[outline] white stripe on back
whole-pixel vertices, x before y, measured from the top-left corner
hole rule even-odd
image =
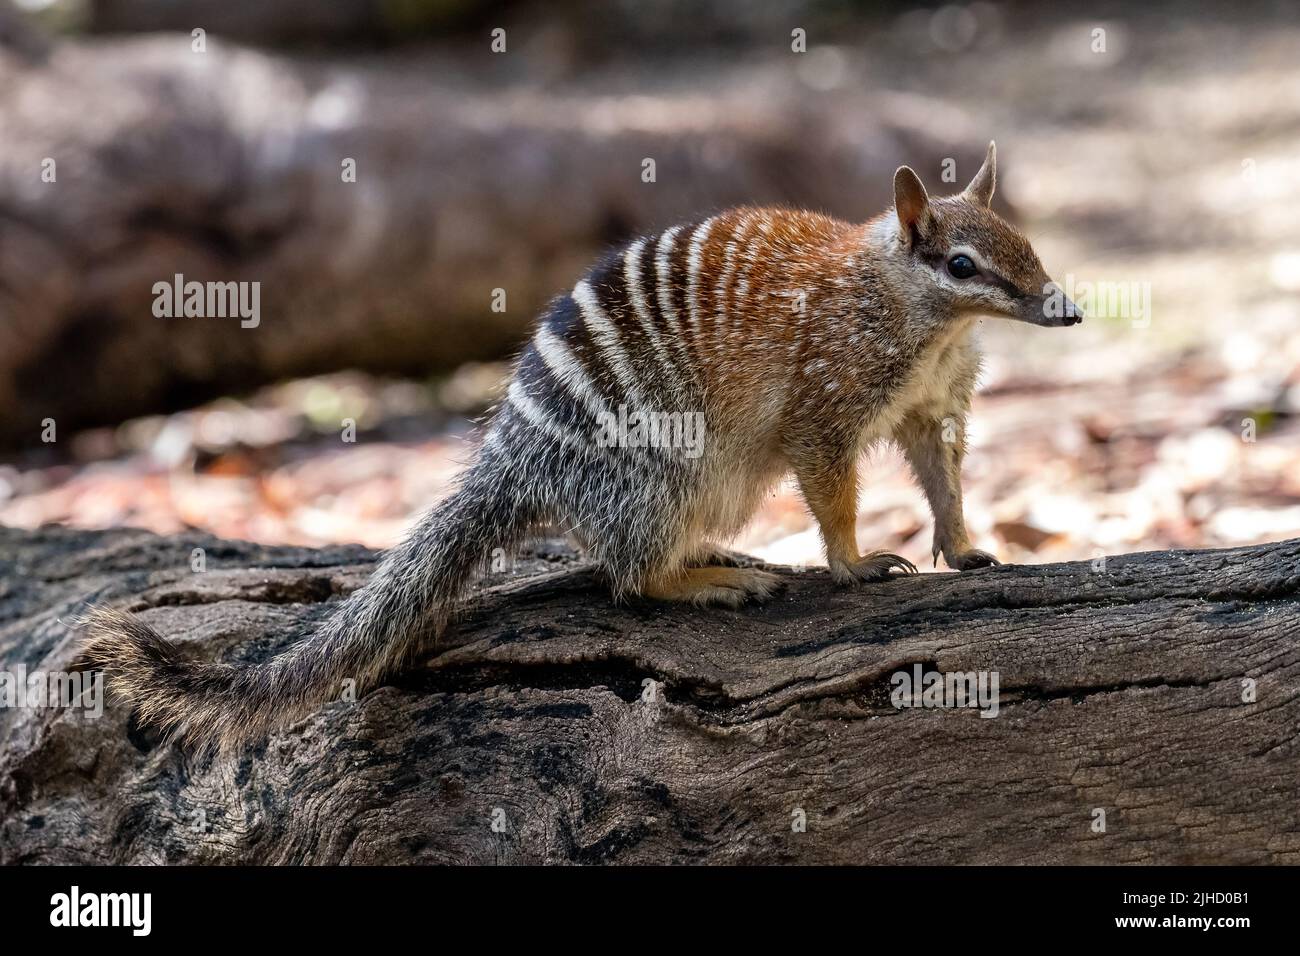
[[[556,427],[549,419],[541,408],[527,393],[520,380],[517,376],[511,382],[507,391],[507,400],[528,420],[535,425],[549,431]]]
[[[609,365],[624,390],[628,406],[644,410],[649,410],[639,390],[629,357],[620,342],[617,331],[601,306],[594,291],[584,278],[576,284],[571,294],[581,311],[586,324],[593,334],[593,339],[602,357]]]
[[[736,272],[738,246],[740,238],[751,226],[750,216],[745,216],[733,231],[726,247],[722,272],[715,289],[715,297],[716,337],[719,345],[723,345],[728,330],[727,293]]]
[[[751,236],[746,241],[742,257],[745,261],[745,265],[739,272],[734,291],[733,299],[739,306],[737,321],[733,323],[733,327],[739,328],[739,320],[744,314],[744,304],[749,294],[750,274],[759,261],[755,249],[761,237]],[[766,232],[767,221],[760,219],[758,232]]]
[[[698,303],[699,275],[702,267],[703,245],[717,217],[710,217],[698,226],[692,235],[688,253],[687,304],[691,326],[697,337],[700,330],[700,317]]]
[[[510,388],[506,389],[506,402],[518,411],[530,425],[547,434],[562,444],[590,454],[599,454],[602,450],[595,442],[572,433],[550,419],[545,409],[524,389],[524,385],[517,376],[510,381]]]
[[[546,325],[542,325],[534,339],[534,344],[544,363],[560,384],[582,403],[593,416],[598,418],[604,414],[608,414],[608,409],[602,401],[582,364],[564,342]]]
[[[628,248],[624,256],[624,276],[626,288],[636,316],[655,353],[656,358],[668,381],[668,388],[685,400],[685,390],[680,381],[675,367],[666,351],[645,297],[641,282],[640,258],[646,244],[645,238],[639,239]]]
[[[677,234],[683,227],[679,225],[671,228],[661,235],[656,248],[657,297],[660,311],[666,326],[673,333],[677,332],[678,320],[672,303],[671,290],[671,263],[670,256]]]
[[[672,301],[673,278],[672,274],[671,253],[675,244],[676,237],[684,226],[678,225],[670,228],[660,236],[656,249],[656,291],[660,312],[666,332],[678,357],[678,368],[685,370],[697,384],[700,380],[698,372],[682,339],[680,322]]]

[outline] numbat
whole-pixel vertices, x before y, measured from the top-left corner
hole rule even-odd
[[[1027,240],[989,208],[995,182],[995,149],[991,143],[983,166],[961,195],[931,199],[915,172],[904,166],[894,175],[894,208],[862,225],[807,212],[742,208],[636,240],[600,263],[550,307],[518,362],[507,392],[458,488],[383,559],[372,578],[296,644],[263,664],[239,667],[183,659],[172,645],[131,615],[100,608],[87,617],[86,663],[107,670],[114,691],[139,708],[139,717],[201,745],[233,745],[336,696],[348,677],[364,687],[401,668],[447,624],[454,602],[495,549],[510,549],[537,527],[556,524],[570,530],[601,568],[615,595],[733,606],[770,595],[778,579],[763,570],[731,566],[716,545],[739,531],[780,477],[792,471],[823,535],[830,572],[839,583],[873,581],[915,566],[895,553],[860,553],[855,540],[858,458],[872,443],[891,438],[904,451],[935,514],[934,555],[960,571],[997,563],[991,555],[972,548],[964,525],[960,479],[964,426],[979,363],[971,329],[978,315],[1001,316],[1043,326],[1075,325],[1082,314],[1049,279]]]

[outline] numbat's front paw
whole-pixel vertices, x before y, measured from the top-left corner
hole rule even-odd
[[[996,557],[982,550],[971,549],[956,555],[950,556],[945,555],[945,561],[952,570],[962,571],[985,567],[1001,565],[1001,563]]]
[[[877,581],[890,577],[893,570],[898,570],[910,574],[918,573],[914,564],[905,558],[889,552],[873,552],[853,562],[836,561],[831,563],[831,571],[833,579],[842,584]]]

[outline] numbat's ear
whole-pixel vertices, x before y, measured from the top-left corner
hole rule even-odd
[[[990,141],[983,164],[963,193],[967,198],[986,207],[990,205],[996,183],[996,151],[995,142]]]
[[[919,177],[910,167],[900,166],[896,172],[894,178],[894,205],[900,223],[902,234],[909,242],[914,233],[925,233],[929,215],[927,193]]]

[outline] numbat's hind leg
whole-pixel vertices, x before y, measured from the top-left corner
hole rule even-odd
[[[692,566],[717,566],[739,568],[763,567],[763,561],[748,555],[710,544],[703,546],[693,560],[687,562]]]
[[[764,601],[776,590],[780,580],[774,574],[750,568],[711,567],[685,568],[676,574],[659,578],[647,583],[642,592],[647,597],[662,600],[687,602],[699,605],[720,605],[730,607],[738,607],[750,600]]]

